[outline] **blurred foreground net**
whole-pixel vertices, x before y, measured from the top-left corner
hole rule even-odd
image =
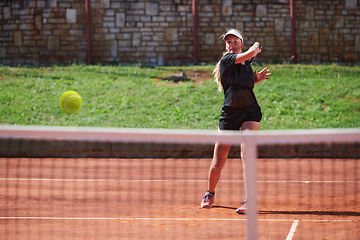
[[[224,239],[246,238],[253,239],[356,239],[360,236],[360,221],[359,176],[360,130],[337,130],[241,133],[236,132],[156,130],[91,128],[68,128],[0,126],[0,229],[5,239],[203,239],[211,238]],[[216,190],[216,202],[211,210],[199,208],[201,199],[207,189],[207,176],[215,141],[234,144]],[[245,197],[242,164],[240,160],[240,143],[246,144],[247,152],[247,184],[249,208],[247,215],[237,215],[235,210]],[[255,156],[251,150],[256,149]]]

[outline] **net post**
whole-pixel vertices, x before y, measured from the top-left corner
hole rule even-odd
[[[246,214],[247,219],[246,232],[247,240],[257,240],[257,223],[258,225],[257,216],[257,145],[256,140],[254,136],[247,136],[243,144],[244,146],[243,151],[244,149],[244,159],[246,159],[245,169],[246,173],[246,182],[245,180],[247,195],[247,209]]]

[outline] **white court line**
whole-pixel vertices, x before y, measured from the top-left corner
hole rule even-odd
[[[246,221],[246,218],[238,218],[234,219],[224,218],[155,218],[157,217],[152,218],[130,217],[45,217],[47,216],[41,217],[36,217],[25,216],[21,217],[0,217],[0,220],[141,220],[146,221],[150,220],[169,221]],[[311,219],[305,219],[300,221],[309,222],[356,222],[360,221],[356,219],[352,220],[327,220],[321,219],[317,220]],[[293,227],[296,221],[299,222],[299,220],[289,219],[258,219],[259,221],[264,222],[293,222]],[[297,222],[295,226],[296,229]]]
[[[148,221],[146,220],[173,221],[246,221],[246,219],[236,219],[214,218],[147,218],[125,217],[118,217],[120,218],[112,217],[88,217],[90,218],[84,217],[0,217],[0,220],[4,219],[9,220],[22,220],[20,219],[27,220],[141,220]]]
[[[123,179],[57,179],[39,178],[0,178],[0,181],[65,181],[84,182],[166,182],[170,181],[189,182],[207,182],[207,180],[184,180],[180,179],[172,180],[160,180],[162,179],[155,180],[157,179],[152,180],[140,179],[135,179],[129,180]],[[233,180],[235,181],[230,181],[233,182],[241,182],[239,181]]]
[[[297,226],[299,222],[299,220],[294,220],[294,221],[292,225],[289,233],[286,239],[287,240],[292,240],[293,237],[295,233]]]
[[[270,180],[262,181],[260,180],[256,182],[265,183],[359,183],[360,181],[324,181],[316,181],[318,180],[313,181],[303,180],[299,181],[293,180],[288,181],[286,180]]]
[[[120,180],[114,179],[60,179],[38,178],[0,178],[0,181],[61,181],[94,182],[171,182],[169,181],[176,182],[208,182],[208,180],[187,180],[181,179],[169,180],[153,179],[155,180],[137,179],[131,179],[133,180],[127,179]],[[299,181],[274,180],[262,181],[260,180],[256,182],[263,183],[307,183],[305,184],[312,183],[360,183],[360,181],[309,181],[305,180]],[[243,182],[243,180],[227,180],[225,179],[221,181],[224,182]]]

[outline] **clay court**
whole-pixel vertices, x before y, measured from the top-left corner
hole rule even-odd
[[[211,209],[200,209],[200,201],[207,188],[207,171],[211,162],[210,158],[170,159],[149,159],[53,158],[0,158],[0,231],[5,239],[246,239],[246,215],[235,214],[235,210],[244,198],[244,185],[242,179],[242,167],[240,159],[229,159],[224,169],[216,193],[215,206]],[[359,239],[360,235],[359,165],[358,160],[350,159],[258,159],[259,228],[258,239]]]

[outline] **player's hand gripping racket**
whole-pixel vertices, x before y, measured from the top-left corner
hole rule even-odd
[[[256,56],[249,59],[250,64],[252,64],[255,59]],[[261,50],[262,49],[262,45],[260,43],[259,45],[259,49]]]

